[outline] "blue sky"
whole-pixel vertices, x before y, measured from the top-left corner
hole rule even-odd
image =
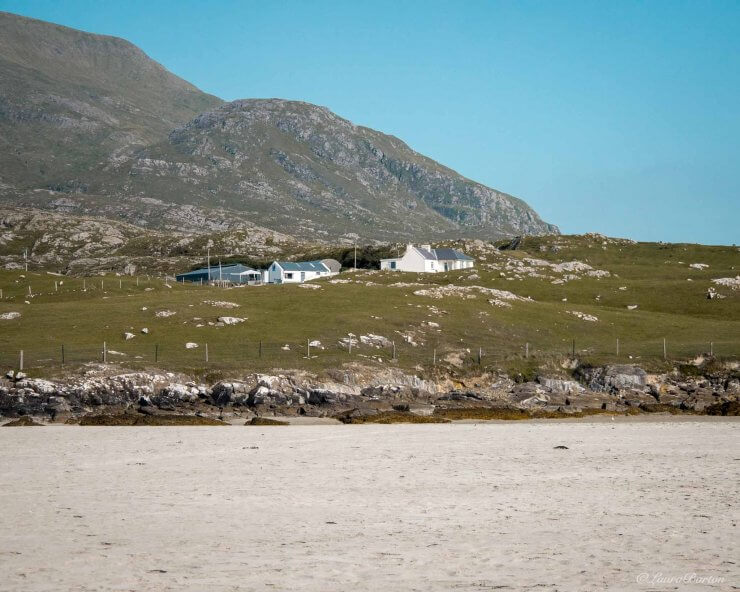
[[[90,1],[0,0],[0,9],[91,31],[127,38],[179,76],[227,100],[252,97],[278,97],[318,103],[353,121],[400,137],[413,148],[478,181],[526,200],[546,219],[568,233],[596,232],[639,239],[722,244],[740,243],[740,1],[536,2],[343,1],[203,2],[172,0],[110,2]]]

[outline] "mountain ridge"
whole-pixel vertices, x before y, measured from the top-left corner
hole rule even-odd
[[[204,230],[248,222],[283,232],[287,228],[297,237],[314,240],[383,240],[462,237],[496,238],[521,234],[559,233],[557,227],[546,223],[522,200],[469,179],[414,150],[400,139],[354,123],[323,107],[304,102],[279,99],[243,99],[226,103],[172,74],[130,42],[116,37],[103,36],[0,12],[0,135],[7,139],[0,146],[0,203],[95,215],[163,229]]]

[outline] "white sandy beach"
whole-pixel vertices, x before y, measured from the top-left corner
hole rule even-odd
[[[277,590],[355,591],[396,590],[729,590],[740,584],[738,488],[740,481],[740,421],[597,422],[532,422],[442,425],[136,428],[57,427],[0,429],[0,589],[9,591],[168,590],[206,591]]]

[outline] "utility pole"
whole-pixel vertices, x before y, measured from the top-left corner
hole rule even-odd
[[[355,242],[354,247],[354,268],[356,271],[357,267],[357,246]]]
[[[207,265],[208,275],[207,282],[210,282],[211,277],[210,266],[210,247],[208,247],[207,250]]]

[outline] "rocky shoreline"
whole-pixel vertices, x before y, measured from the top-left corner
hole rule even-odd
[[[481,409],[516,411],[532,416],[564,416],[598,412],[628,413],[645,412],[680,412],[715,415],[737,415],[740,404],[740,373],[737,362],[721,365],[711,360],[702,360],[699,365],[678,367],[665,374],[649,374],[637,365],[579,366],[575,364],[569,379],[541,375],[530,381],[517,381],[507,376],[489,373],[463,378],[445,374],[430,380],[396,370],[380,371],[359,365],[325,372],[321,375],[287,370],[272,374],[249,374],[238,380],[222,380],[209,385],[183,375],[159,371],[125,372],[113,365],[91,364],[84,367],[80,375],[54,380],[34,378],[10,370],[0,382],[0,419],[14,419],[25,416],[46,421],[76,423],[83,417],[105,414],[136,413],[147,415],[177,414],[230,420],[280,416],[334,417],[349,423],[387,413],[405,414],[410,420],[456,410],[470,410],[471,417],[482,417]]]

